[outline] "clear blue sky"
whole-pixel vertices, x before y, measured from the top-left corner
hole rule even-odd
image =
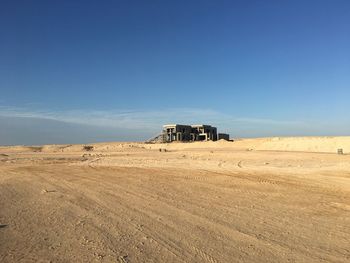
[[[86,140],[118,139],[118,128],[134,129],[149,128],[149,135],[157,131],[164,122],[212,122],[223,130],[237,136],[332,135],[350,134],[350,102],[350,0],[230,1],[70,1],[1,1],[0,19],[0,115],[4,118],[0,135],[7,138],[0,143],[42,143],[43,136],[29,139],[20,133],[21,125],[13,127],[16,117],[20,123],[23,118],[41,119],[45,127],[45,120],[98,127],[101,134],[111,127],[115,137],[94,137],[98,131],[93,130]],[[12,138],[8,129],[18,129],[18,137]],[[66,142],[51,137],[45,142]],[[141,134],[137,134],[133,137],[124,136],[119,139],[134,139]],[[24,128],[32,128],[35,135],[35,128],[28,123]],[[163,114],[164,109],[170,111],[169,117]],[[207,110],[208,116],[201,114],[200,110]],[[182,120],[177,113],[185,115]]]

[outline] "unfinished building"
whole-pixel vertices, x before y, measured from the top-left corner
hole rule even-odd
[[[229,134],[223,133],[218,133],[218,140],[222,140],[221,139],[229,141],[230,139]]]
[[[163,142],[167,142],[180,141],[184,142],[189,141],[210,141],[208,140],[214,141],[218,140],[217,128],[210,125],[190,125],[172,124],[163,126],[162,138]]]
[[[191,139],[191,134],[192,128],[190,125],[170,124],[168,125],[164,125],[162,135],[163,133],[163,140],[164,142],[181,141],[190,141]]]
[[[192,125],[192,130],[191,137],[192,141],[208,141],[206,140],[216,141],[217,139],[217,128],[209,125]]]

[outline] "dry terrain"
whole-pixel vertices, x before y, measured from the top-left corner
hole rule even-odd
[[[350,262],[350,154],[350,137],[345,137],[273,138],[250,139],[233,142],[180,143],[170,144],[108,143],[93,144],[93,149],[89,152],[80,145],[64,145],[0,147],[0,262],[236,262]],[[337,155],[337,148],[343,148],[345,155]]]

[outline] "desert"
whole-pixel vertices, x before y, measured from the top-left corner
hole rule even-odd
[[[275,1],[79,1],[75,0],[43,1],[0,1],[0,263],[180,263],[350,263],[350,102],[350,1]]]
[[[8,146],[0,147],[0,262],[238,262],[350,262],[350,137],[273,137],[229,141],[157,144],[130,142],[112,142],[81,145]],[[344,154],[338,154],[338,149],[342,149]]]

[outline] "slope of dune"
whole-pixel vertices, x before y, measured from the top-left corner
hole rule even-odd
[[[260,144],[256,146],[255,150],[266,150],[289,151],[293,151],[316,152],[321,152],[336,153],[338,149],[343,149],[344,153],[350,153],[350,137],[277,137],[275,138],[268,138],[263,140]]]
[[[350,153],[350,136],[346,136],[342,137],[278,137],[264,138],[242,139],[237,140],[233,142],[222,141],[212,142],[179,143],[153,145],[153,147],[164,147],[175,150],[185,149],[208,148],[220,148],[242,150],[252,150],[275,151],[290,151],[313,152],[336,153],[338,149],[343,149],[343,153]]]
[[[126,142],[95,143],[89,151],[82,145],[56,145],[0,147],[0,262],[191,262],[206,263],[229,262],[349,262],[350,218],[350,154],[340,155],[335,154],[337,147],[348,151],[349,137],[314,137],[310,138],[267,138],[211,142],[160,144],[150,144]]]
[[[201,149],[207,149],[216,148],[238,150],[249,150],[272,151],[295,151],[304,152],[337,153],[338,149],[342,149],[345,154],[350,152],[350,136],[345,136],[341,137],[275,137],[265,138],[239,139],[232,142],[221,140],[214,142],[203,142],[181,143],[148,144],[133,142],[118,142],[94,143],[88,145],[93,145],[95,150],[105,152],[126,148],[137,148],[158,149],[162,148],[172,150]],[[44,152],[78,152],[82,150],[83,145],[74,144],[72,145],[55,145],[33,146],[0,146],[0,151],[17,152],[29,152],[33,151]]]

